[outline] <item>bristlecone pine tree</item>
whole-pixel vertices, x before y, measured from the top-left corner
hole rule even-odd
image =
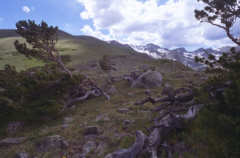
[[[70,77],[72,77],[72,72],[65,66],[63,62],[60,54],[56,48],[56,44],[58,40],[57,34],[58,30],[58,27],[48,26],[47,22],[42,21],[39,25],[34,22],[34,21],[29,20],[27,21],[20,21],[16,23],[17,31],[15,31],[25,39],[27,43],[20,43],[17,39],[15,42],[15,47],[19,53],[23,54],[24,55],[29,58],[36,58],[42,60],[46,62],[49,61],[54,62],[64,71],[69,74]]]
[[[209,55],[208,59],[202,58],[196,58],[196,61],[204,63],[209,66],[208,71],[214,76],[210,78],[206,84],[205,87],[211,94],[210,102],[206,103],[206,107],[211,112],[205,116],[207,121],[210,125],[213,122],[214,126],[210,126],[206,125],[202,126],[206,129],[211,128],[210,131],[216,131],[216,136],[221,139],[223,138],[228,141],[221,141],[221,143],[225,143],[226,147],[222,150],[215,151],[216,155],[224,157],[239,158],[240,156],[240,96],[240,52],[237,48],[232,48],[230,52],[223,52],[223,56],[217,59],[213,55]],[[240,0],[197,0],[204,2],[207,6],[202,10],[195,10],[195,14],[196,18],[202,22],[206,22],[218,27],[224,29],[228,37],[236,44],[240,47],[240,36],[236,29],[239,29],[240,7]]]
[[[225,31],[227,35],[232,41],[238,45],[240,45],[240,38],[239,34],[236,33],[236,27],[233,26],[238,25],[238,24],[240,16],[240,0],[197,0],[204,2],[206,5],[204,9],[202,10],[195,10],[195,17],[202,22],[206,22],[225,30]]]

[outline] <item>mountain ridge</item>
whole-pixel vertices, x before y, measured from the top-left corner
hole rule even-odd
[[[207,58],[210,53],[218,58],[220,57],[222,53],[221,52],[229,51],[230,49],[229,47],[219,48],[221,49],[217,50],[210,48],[199,48],[193,51],[189,51],[182,47],[180,48],[171,49],[165,48],[153,43],[149,43],[144,45],[142,45],[122,44],[122,43],[115,40],[110,41],[106,41],[99,39],[95,37],[83,35],[72,35],[64,31],[60,30],[59,29],[58,34],[58,35],[60,39],[74,39],[87,41],[95,45],[101,44],[109,44],[114,47],[119,48],[124,51],[129,52],[146,54],[151,57],[155,59],[167,59],[180,62],[181,63],[196,70],[198,70],[204,68],[204,65],[195,62],[195,57],[203,57]],[[0,38],[17,37],[21,37],[17,34],[15,29],[0,29]]]

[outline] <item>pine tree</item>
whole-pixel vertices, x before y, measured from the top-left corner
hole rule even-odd
[[[70,77],[72,77],[72,73],[64,64],[62,60],[61,56],[59,52],[56,48],[56,43],[58,42],[58,38],[57,34],[58,30],[58,27],[48,26],[47,22],[42,21],[39,25],[34,22],[34,21],[29,20],[27,21],[20,21],[16,23],[17,30],[16,32],[22,36],[26,41],[26,43],[20,43],[17,39],[15,42],[15,47],[19,53],[23,54],[24,55],[29,58],[36,58],[42,60],[46,62],[50,61],[55,63],[64,71],[69,74]]]
[[[240,37],[238,34],[236,37],[236,30],[233,30],[234,25],[237,25],[237,23],[240,17],[240,0],[197,0],[204,2],[206,6],[205,7],[203,10],[195,10],[195,17],[202,22],[206,22],[225,30],[225,31],[227,35],[235,44],[240,45]]]

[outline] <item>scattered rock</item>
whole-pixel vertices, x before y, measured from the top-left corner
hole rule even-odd
[[[87,143],[83,145],[82,152],[83,155],[87,155],[89,152],[94,151],[96,151],[94,150],[98,147],[97,146],[96,142],[92,141],[88,141]]]
[[[17,154],[16,155],[14,158],[29,158],[28,153],[22,152]]]
[[[134,93],[128,92],[127,95],[130,96],[134,96]]]
[[[0,92],[5,92],[7,90],[5,89],[0,87]]]
[[[65,129],[69,127],[69,124],[64,124],[60,127],[63,129]]]
[[[128,113],[129,111],[129,109],[127,108],[119,108],[118,107],[117,112],[122,113]]]
[[[84,135],[98,135],[100,132],[97,126],[91,126],[87,127],[84,131]]]
[[[165,95],[168,96],[169,100],[172,101],[175,99],[175,94],[176,96],[175,90],[171,85],[167,84],[165,85],[164,86],[164,87],[162,91],[161,95]]]
[[[107,91],[108,94],[112,95],[117,93],[118,92],[115,86],[112,85]]]
[[[99,144],[96,149],[96,152],[99,157],[103,155],[105,150],[107,147],[107,145],[103,142],[99,143]]]
[[[119,76],[121,77],[113,77],[112,75],[111,80],[114,84],[114,82],[118,82],[124,79],[122,78],[124,77]]]
[[[65,117],[63,122],[65,123],[63,124],[67,124],[73,122],[74,119],[71,117]]]
[[[69,146],[68,142],[63,139],[65,138],[62,138],[62,137],[58,135],[53,135],[55,136],[50,136],[43,138],[39,141],[36,144],[37,150],[40,152],[47,152],[53,150],[61,149],[65,149]]]
[[[131,120],[124,120],[123,123],[123,129],[125,129],[129,127],[129,125],[130,125],[135,122]]]
[[[148,70],[150,71],[145,72],[141,75],[134,81],[133,82],[131,85],[132,88],[152,88],[161,87],[163,78],[161,74],[159,72],[155,71],[154,71]]]
[[[150,89],[146,89],[145,92],[146,95],[150,96],[151,94],[151,90]]]
[[[20,144],[27,140],[27,138],[25,137],[21,137],[17,138],[6,138],[0,141],[0,147],[3,146],[13,145]]]
[[[98,115],[96,118],[96,122],[101,121],[110,121],[110,118],[108,116],[104,115]]]
[[[8,135],[10,135],[14,134],[23,129],[24,123],[22,122],[16,121],[18,122],[10,122],[7,127],[7,130],[6,131]]]

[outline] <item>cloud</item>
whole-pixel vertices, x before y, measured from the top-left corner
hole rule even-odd
[[[81,30],[84,34],[100,38],[101,39],[106,40],[107,41],[112,39],[107,35],[104,35],[102,32],[94,30],[91,26],[87,25],[85,25]]]
[[[220,29],[215,27],[211,27],[210,24],[199,23],[194,16],[194,9],[201,9],[204,5],[194,0],[169,0],[160,6],[159,0],[146,0],[142,1],[138,0],[126,0],[122,1],[116,0],[77,0],[85,9],[79,14],[83,20],[91,20],[93,26],[84,26],[81,31],[87,35],[91,35],[99,38],[117,40],[124,43],[139,44],[153,43],[158,44],[161,46],[170,48],[183,46],[191,48],[204,47],[220,47],[226,43],[224,42],[231,43],[226,37],[225,33]],[[103,30],[107,30],[107,35]]]
[[[22,9],[22,11],[26,13],[30,13],[31,11],[31,9],[27,6],[23,6]]]

